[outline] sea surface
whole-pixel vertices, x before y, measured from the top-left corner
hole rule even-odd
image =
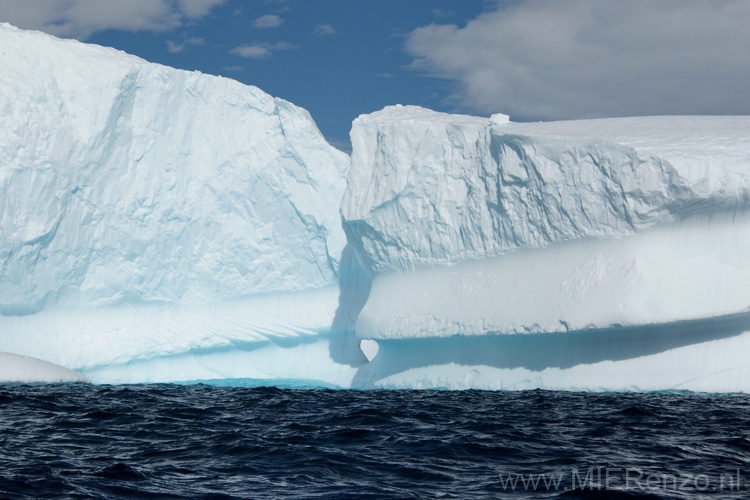
[[[0,386],[0,499],[54,498],[59,499],[434,499],[544,498],[559,499],[750,499],[750,397],[679,394],[600,394],[533,391],[522,392],[444,391],[361,391],[162,385],[122,386],[54,385],[46,386]]]

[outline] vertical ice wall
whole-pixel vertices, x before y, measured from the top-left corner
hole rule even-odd
[[[232,80],[155,65],[111,49],[62,40],[4,25],[0,26],[0,189],[4,195],[0,199],[0,314],[31,314],[55,303],[72,307],[144,301],[202,303],[251,294],[300,290],[334,284],[344,241],[336,201],[342,197],[349,157],[328,145],[305,110]]]
[[[258,378],[309,377],[345,384],[349,356],[341,341],[331,347],[328,338],[339,306],[338,273],[345,242],[338,211],[350,158],[327,144],[306,110],[233,80],[151,64],[118,51],[18,29],[2,23],[0,35],[0,351],[30,355],[99,376],[91,380],[133,382],[252,376]],[[210,364],[206,356],[229,356]],[[285,363],[281,360],[305,359],[309,362]]]
[[[750,391],[750,287],[750,117],[654,117],[529,124],[508,123],[504,115],[487,119],[442,114],[410,106],[396,106],[356,119],[352,128],[353,156],[342,207],[345,228],[353,249],[375,276],[355,329],[360,337],[379,343],[378,357],[358,371],[353,384],[370,387],[607,390],[667,390]]]
[[[700,213],[741,208],[750,205],[750,181],[747,176],[750,126],[747,117],[655,117],[530,124],[495,124],[484,118],[444,114],[412,106],[394,106],[356,119],[352,127],[353,157],[341,210],[351,240],[376,272],[405,270],[495,256],[515,250],[546,247],[557,242],[594,237],[617,237]]]

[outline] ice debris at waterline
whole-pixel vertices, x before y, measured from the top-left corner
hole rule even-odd
[[[88,380],[82,375],[66,368],[41,360],[24,356],[0,352],[0,384],[17,383],[17,384],[50,383],[88,382]]]
[[[305,110],[235,81],[153,65],[120,52],[1,25],[0,113],[0,350],[37,357],[81,372],[94,382],[124,383],[230,379],[295,380],[335,387],[642,390],[750,391],[750,146],[750,117],[653,117],[519,124],[500,114],[487,118],[443,114],[411,106],[396,106],[356,119],[352,127],[352,159],[328,145]]]

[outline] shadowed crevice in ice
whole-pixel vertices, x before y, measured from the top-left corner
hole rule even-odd
[[[354,366],[360,366],[368,361],[359,347],[360,339],[356,337],[354,329],[357,319],[369,296],[372,285],[372,277],[361,262],[359,257],[351,245],[347,243],[341,255],[339,273],[339,302],[331,328],[332,332],[330,338],[330,352],[331,358],[334,362]]]
[[[340,260],[339,283],[339,304],[333,322],[332,328],[347,328],[355,323],[369,296],[372,285],[372,277],[361,262],[357,253],[351,245],[347,244],[344,249]]]
[[[750,311],[721,317],[654,325],[542,334],[491,335],[471,337],[455,336],[444,338],[418,338],[394,340],[377,339],[381,350],[376,358],[358,371],[353,381],[352,387],[370,387],[388,376],[416,368],[452,364],[471,366],[481,365],[504,369],[521,368],[538,372],[550,368],[566,369],[579,365],[587,365],[607,361],[620,361],[657,354],[681,347],[738,336],[750,330]]]

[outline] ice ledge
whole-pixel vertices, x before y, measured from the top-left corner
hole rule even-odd
[[[381,339],[559,332],[627,326],[643,326],[724,316],[750,310],[750,252],[750,210],[703,215],[620,238],[577,240],[540,249],[517,251],[503,256],[377,276],[373,281],[369,299],[359,315],[356,326],[359,337]]]
[[[525,390],[540,389],[578,391],[683,391],[725,393],[750,393],[750,315],[744,314],[702,321],[680,322],[667,325],[583,332],[557,333],[537,335],[507,335],[387,340],[379,340],[380,351],[377,357],[358,371],[352,382],[352,387],[400,389],[444,389]]]

